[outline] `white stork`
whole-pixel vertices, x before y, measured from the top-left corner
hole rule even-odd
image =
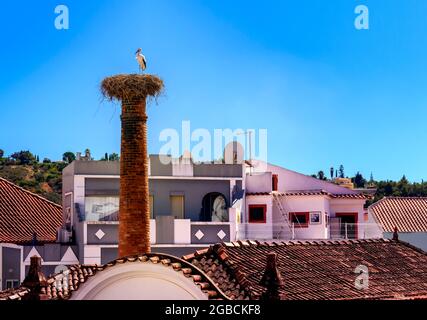
[[[143,49],[139,48],[136,53],[136,59],[138,62],[140,70],[141,73],[146,70],[147,65],[145,56],[142,54],[142,50]]]

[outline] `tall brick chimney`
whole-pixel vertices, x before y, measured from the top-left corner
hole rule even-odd
[[[157,97],[163,89],[163,81],[155,76],[134,74],[132,75],[118,75],[104,79],[101,88],[104,96],[110,99],[116,99],[122,102],[121,129],[120,187],[119,232],[119,256],[123,257],[140,254],[150,253],[150,219],[148,165],[147,138],[147,124],[146,103],[147,97]]]
[[[120,183],[120,214],[119,237],[119,253],[120,257],[150,252],[150,235],[149,222],[150,218],[149,199],[147,148],[147,142],[143,143],[147,138],[147,127],[146,104],[146,100],[136,101],[128,100],[122,102],[122,112],[121,121],[122,125],[120,170],[121,174]]]

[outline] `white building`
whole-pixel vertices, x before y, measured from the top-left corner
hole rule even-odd
[[[366,211],[364,207],[370,196],[365,194],[305,175],[270,164],[258,161],[252,161],[252,165],[246,162],[244,179],[245,199],[244,212],[241,223],[238,227],[238,238],[257,239],[352,239],[381,238],[382,234],[376,225],[365,223]]]
[[[236,160],[231,163],[208,163],[196,164],[190,160],[185,163],[186,171],[177,170],[177,165],[160,163],[159,156],[150,156],[150,164],[151,242],[153,251],[180,256],[205,248],[216,243],[250,239],[255,240],[305,240],[382,238],[382,233],[375,224],[365,224],[366,211],[364,207],[370,196],[329,182],[323,181],[264,162]],[[117,258],[118,246],[119,162],[75,161],[63,171],[63,189],[64,231],[69,233],[74,230],[79,260],[83,263],[104,264]],[[61,241],[67,241],[65,236]]]

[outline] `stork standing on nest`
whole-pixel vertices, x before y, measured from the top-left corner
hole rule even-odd
[[[142,54],[142,50],[143,49],[139,48],[136,53],[136,59],[139,65],[140,74],[141,73],[143,73],[146,69],[147,65],[145,56]]]

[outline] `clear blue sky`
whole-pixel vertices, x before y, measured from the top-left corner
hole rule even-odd
[[[220,0],[206,1],[67,0],[63,2],[70,8],[70,31],[59,31],[54,28],[54,9],[58,1],[7,1],[1,1],[0,20],[1,47],[0,54],[0,147],[8,153],[27,148],[44,158],[59,159],[64,151],[82,151],[88,147],[98,159],[106,152],[119,152],[120,130],[120,106],[101,101],[99,85],[104,76],[137,71],[133,54],[141,46],[149,61],[149,72],[162,75],[167,87],[166,96],[149,108],[149,148],[151,153],[157,153],[160,147],[159,134],[164,128],[180,128],[182,120],[189,120],[194,128],[267,128],[269,136],[269,162],[308,174],[344,164],[347,176],[359,170],[368,178],[372,171],[376,179],[398,179],[405,173],[410,180],[427,179],[427,36],[427,1],[404,0],[276,1]],[[370,30],[359,31],[354,28],[354,8],[359,4],[369,5],[370,13]]]

